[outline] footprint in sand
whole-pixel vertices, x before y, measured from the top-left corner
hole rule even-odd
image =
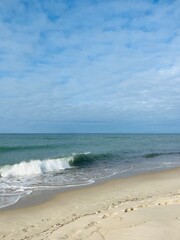
[[[132,207],[128,208],[127,208],[123,211],[125,212],[129,212],[134,210],[134,208]]]
[[[108,217],[110,215],[107,214],[105,214],[100,217],[103,219],[104,219]]]
[[[85,225],[85,229],[91,228],[92,227],[98,224],[96,222],[92,222],[90,223],[86,226]]]

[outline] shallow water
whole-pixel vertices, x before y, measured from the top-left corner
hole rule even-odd
[[[101,179],[116,175],[121,176],[132,175],[138,172],[143,172],[156,169],[165,169],[177,166],[180,166],[180,135],[176,134],[0,134],[0,208],[14,204],[21,198],[39,189],[65,188],[71,186],[78,186],[90,184]]]

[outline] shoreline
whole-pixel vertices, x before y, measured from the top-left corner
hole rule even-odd
[[[100,235],[102,234],[105,239],[118,239],[121,235],[122,239],[136,239],[131,237],[131,233],[136,234],[141,240],[141,235],[143,227],[148,227],[154,231],[154,227],[147,225],[153,222],[162,226],[155,229],[159,235],[159,231],[163,234],[164,228],[170,222],[174,224],[168,231],[173,235],[168,237],[172,239],[179,239],[176,235],[176,231],[180,226],[180,167],[163,171],[145,173],[125,178],[112,179],[95,185],[83,186],[83,188],[69,190],[61,193],[45,202],[35,205],[22,208],[0,210],[0,238],[5,239],[94,239],[104,239]],[[109,225],[110,227],[108,232],[105,231]],[[166,218],[166,210],[169,218]],[[137,231],[135,225],[139,226]],[[114,230],[114,226],[119,226]],[[129,235],[129,238],[124,237]],[[161,238],[153,238],[156,239],[163,239]]]
[[[179,166],[175,166],[177,167],[160,168],[158,168],[146,170],[142,172],[130,172],[127,174],[123,175],[120,173],[110,176],[106,178],[99,179],[89,184],[77,186],[73,186],[62,188],[56,188],[40,190],[36,190],[32,192],[32,193],[21,198],[14,204],[3,208],[0,208],[0,212],[2,211],[6,211],[15,209],[19,209],[37,206],[52,200],[59,195],[64,193],[66,192],[70,192],[75,190],[88,188],[91,187],[98,185],[105,184],[110,181],[125,179],[132,178],[138,176],[154,173],[166,172],[167,171],[175,169],[180,168]]]

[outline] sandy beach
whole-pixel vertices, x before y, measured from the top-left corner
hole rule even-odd
[[[86,187],[82,189],[77,189],[62,193],[44,203],[32,206],[15,209],[3,210],[0,211],[0,239],[66,239],[78,240],[83,239],[101,240],[134,239],[148,239],[179,240],[180,236],[179,232],[180,226],[180,168],[154,173],[148,173],[122,179],[116,179],[93,186]]]

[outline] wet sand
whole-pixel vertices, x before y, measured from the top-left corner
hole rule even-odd
[[[99,184],[79,189],[71,190],[59,194],[55,197],[50,199],[48,197],[46,202],[40,203],[42,201],[32,204],[19,206],[19,208],[3,210],[0,211],[0,239],[70,239],[74,240],[87,239],[99,240],[104,239],[108,240],[121,239],[161,239],[165,240],[168,239],[179,240],[180,218],[180,168],[154,173],[148,173],[122,179],[115,179]]]

